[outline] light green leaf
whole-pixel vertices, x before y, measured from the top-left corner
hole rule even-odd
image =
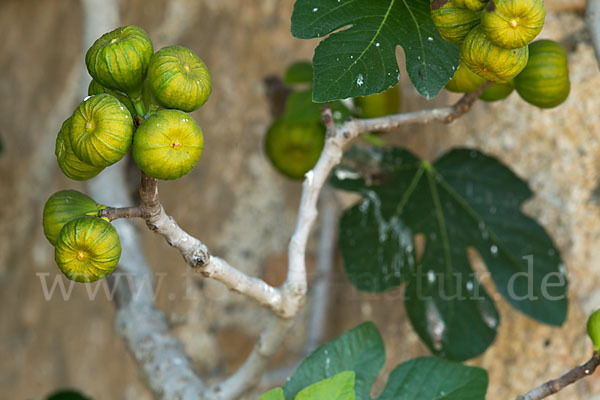
[[[277,387],[271,390],[261,396],[258,400],[285,400],[282,388]]]
[[[355,400],[355,393],[354,389],[355,379],[355,375],[354,371],[344,371],[330,378],[328,378],[313,384],[300,391],[294,400]]]

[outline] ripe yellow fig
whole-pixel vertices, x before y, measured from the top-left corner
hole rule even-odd
[[[468,34],[463,43],[461,50],[462,59],[467,67],[473,72],[487,80],[495,82],[506,82],[511,80],[523,70],[527,63],[529,50],[527,46],[516,49],[508,49],[498,46],[489,40],[480,27],[476,27]]]
[[[481,24],[483,31],[493,43],[499,46],[510,49],[520,48],[526,45],[534,39],[540,32],[544,24],[545,16],[545,8],[543,0],[490,0],[489,4],[482,13]]]

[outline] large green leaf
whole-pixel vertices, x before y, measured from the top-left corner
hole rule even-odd
[[[370,389],[384,362],[385,356],[385,349],[380,335],[375,325],[369,322],[360,325],[346,332],[339,337],[319,347],[304,360],[284,386],[284,392],[286,400],[292,400],[303,388],[336,375],[344,371],[355,371],[355,382],[354,386],[357,400],[370,400]]]
[[[350,152],[345,164],[334,171],[331,183],[340,188],[361,193],[363,200],[345,212],[340,223],[340,243],[346,270],[352,283],[361,290],[382,291],[396,287],[406,281],[405,302],[408,315],[416,331],[435,354],[453,359],[464,360],[482,353],[492,342],[495,336],[499,318],[493,303],[470,266],[466,248],[474,247],[482,257],[499,292],[516,308],[534,319],[552,325],[561,325],[566,317],[567,305],[567,283],[560,255],[546,231],[536,221],[522,213],[520,207],[531,195],[528,186],[509,169],[494,159],[474,150],[458,149],[451,151],[432,164],[420,160],[407,151],[400,149],[370,149]],[[425,246],[421,260],[416,260],[415,234],[424,234]]]
[[[388,379],[387,385],[377,400],[484,400],[487,389],[488,381],[487,372],[481,368],[464,366],[460,364],[432,357],[421,357],[404,362],[394,369]]]
[[[459,46],[445,42],[440,36],[431,18],[430,11],[430,0],[296,0],[292,19],[292,34],[299,38],[312,38],[325,36],[341,28],[348,27],[334,33],[321,42],[315,50],[313,61],[314,73],[313,101],[322,102],[377,93],[394,86],[398,81],[400,74],[395,52],[396,46],[401,45],[406,55],[406,68],[411,81],[421,95],[428,99],[435,97],[453,75],[459,60]]]
[[[355,393],[354,389],[355,379],[355,375],[354,371],[344,371],[330,378],[327,378],[311,385],[300,391],[294,400],[316,400],[320,399],[327,400],[355,400]]]
[[[353,399],[353,393],[357,399],[370,400],[370,390],[384,362],[384,348],[377,328],[371,323],[364,323],[318,348],[305,359],[285,385],[284,389],[285,399],[289,400],[310,399]],[[487,389],[488,378],[485,370],[433,357],[421,357],[402,363],[393,370],[388,379],[387,385],[377,400],[483,400]]]

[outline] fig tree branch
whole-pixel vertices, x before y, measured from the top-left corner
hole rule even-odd
[[[206,245],[180,228],[176,221],[165,212],[160,202],[158,188],[158,181],[142,173],[140,188],[141,204],[137,207],[115,208],[107,208],[100,211],[99,215],[112,221],[119,218],[129,218],[136,217],[143,218],[150,230],[154,231],[164,236],[169,244],[179,250],[187,263],[196,271],[206,277],[214,279],[222,283],[232,291],[242,294],[255,300],[263,306],[278,314],[284,314],[282,297],[280,291],[260,279],[248,276],[241,271],[228,264],[225,260],[211,255]]]
[[[516,400],[539,400],[552,395],[560,391],[569,385],[591,375],[600,364],[600,357],[596,351],[594,353],[590,360],[584,364],[574,368],[559,378],[551,380],[530,391],[522,396],[518,396]]]
[[[592,40],[595,51],[596,57],[600,64],[600,0],[587,0],[586,9],[586,22],[591,35]]]
[[[143,174],[140,187],[141,205],[137,207],[122,209],[108,208],[100,211],[100,215],[110,219],[125,218],[141,215],[150,229],[164,236],[168,243],[179,250],[188,264],[203,275],[220,281],[230,289],[253,299],[274,312],[275,316],[263,333],[246,361],[239,370],[226,380],[211,387],[206,394],[210,398],[222,400],[236,399],[257,383],[264,371],[268,361],[280,345],[305,301],[307,289],[306,262],[305,257],[308,238],[317,215],[317,201],[333,167],[340,163],[344,148],[355,138],[364,133],[372,131],[390,131],[407,124],[437,121],[448,123],[468,112],[473,104],[489,83],[474,92],[466,94],[454,106],[407,113],[372,119],[349,119],[339,127],[335,125],[331,109],[326,105],[322,110],[322,118],[327,130],[327,138],[322,153],[315,167],[307,173],[304,180],[297,220],[288,248],[288,271],[286,280],[280,288],[275,288],[258,278],[249,277],[220,258],[211,256],[206,246],[199,240],[181,229],[174,219],[167,214],[160,203],[157,180]]]
[[[458,102],[451,106],[447,107],[421,110],[413,112],[404,113],[369,119],[356,119],[352,118],[346,121],[338,130],[342,132],[342,136],[348,141],[353,139],[364,133],[376,131],[393,131],[404,125],[419,123],[424,124],[434,122],[450,123],[467,113],[478,98],[493,82],[487,82],[483,86],[476,90],[463,96]]]

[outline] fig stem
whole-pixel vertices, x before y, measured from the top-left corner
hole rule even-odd
[[[145,114],[146,114],[141,99],[132,99],[132,102],[136,111],[137,115],[143,118],[144,118]]]

